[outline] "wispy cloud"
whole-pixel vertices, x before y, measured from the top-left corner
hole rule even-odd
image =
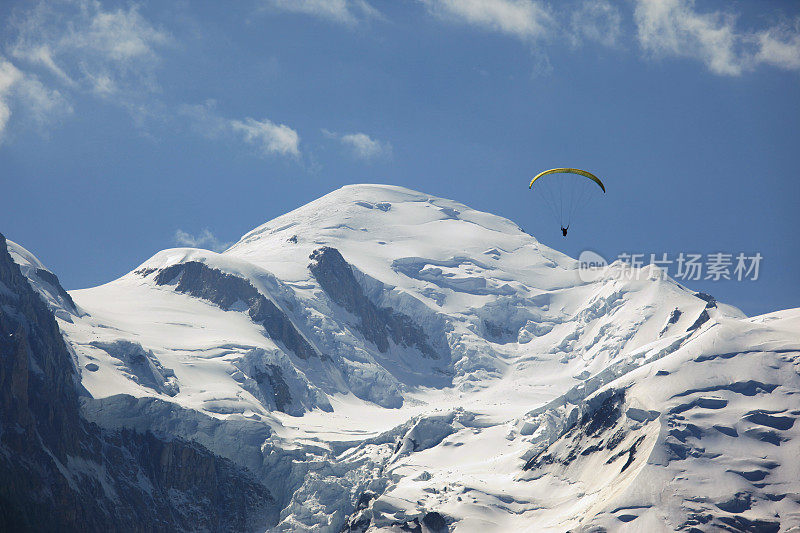
[[[300,138],[297,132],[285,124],[276,124],[268,119],[257,120],[252,118],[247,118],[243,121],[239,120],[230,120],[230,125],[233,131],[239,133],[247,143],[256,146],[263,154],[271,154],[288,155],[296,157],[300,155],[299,146]]]
[[[9,48],[11,56],[33,68],[40,68],[52,75],[67,87],[88,89],[102,96],[110,96],[125,92],[129,95],[156,89],[154,71],[159,62],[159,50],[171,43],[171,38],[167,32],[156,27],[141,15],[136,6],[122,9],[105,10],[98,0],[74,0],[62,2],[40,2],[22,16],[14,20],[11,25],[16,35]]]
[[[543,3],[530,0],[422,0],[429,11],[443,19],[457,22],[466,23],[490,31],[495,31],[524,39],[534,39],[546,36],[555,22],[549,10]]]
[[[273,9],[288,12],[309,15],[348,25],[353,25],[361,21],[378,18],[382,18],[380,12],[365,0],[266,0],[266,5]]]
[[[736,76],[754,69],[761,64],[767,64],[788,70],[800,70],[800,23],[796,20],[793,26],[773,27],[758,31],[742,31],[737,28],[737,17],[733,13],[720,11],[698,12],[692,0],[637,0],[634,14],[639,42],[644,51],[656,57],[685,57],[701,60],[714,74]]]
[[[755,37],[757,41],[758,51],[755,57],[756,62],[768,64],[788,70],[800,70],[800,18],[791,26],[777,26],[758,32]]]
[[[158,50],[171,42],[170,36],[147,21],[135,7],[106,10],[98,0],[65,0],[60,2],[31,3],[15,11],[4,29],[9,35],[4,55],[0,52],[0,137],[6,131],[12,114],[29,117],[34,124],[43,126],[72,112],[74,99],[80,93],[93,94],[107,99],[129,110],[141,109],[143,96],[157,89],[155,70],[159,62]]]
[[[0,140],[2,140],[5,129],[11,116],[11,112],[9,99],[12,88],[18,83],[22,76],[19,70],[11,63],[0,57]]]
[[[35,75],[26,73],[17,68],[13,63],[0,55],[0,143],[4,139],[7,126],[9,122],[13,112],[19,111],[24,115],[31,117],[35,125],[44,126],[51,120],[57,119],[72,113],[72,107],[59,91],[45,87]]]
[[[190,120],[195,131],[208,138],[214,139],[221,138],[236,139],[254,147],[262,155],[278,155],[299,158],[301,154],[300,149],[300,137],[297,131],[284,124],[277,124],[266,118],[259,120],[248,117],[242,120],[225,118],[216,111],[216,101],[210,100],[201,105],[183,106],[179,112]]]
[[[570,35],[574,44],[579,44],[583,40],[594,42],[610,47],[617,46],[622,33],[622,15],[617,6],[606,0],[585,0],[571,12],[569,19]]]
[[[737,76],[763,65],[796,71],[800,71],[800,18],[759,29],[742,29],[738,24],[738,16],[730,10],[699,11],[693,0],[634,0],[622,4],[607,0],[568,0],[550,3],[539,0],[419,0],[431,14],[445,21],[466,24],[485,31],[494,31],[528,42],[544,43],[548,46],[556,46],[565,42],[576,48],[584,42],[596,43],[609,48],[625,48],[625,39],[630,33],[624,24],[632,9],[635,37],[646,59],[670,57],[681,57],[699,60],[712,72],[719,75]],[[544,47],[538,45],[533,54],[543,65],[550,65]],[[534,70],[545,73],[551,69],[538,66]]]
[[[198,235],[193,235],[185,231],[179,229],[175,231],[174,240],[178,245],[188,247],[208,249],[217,252],[221,252],[230,247],[234,243],[221,241],[208,229],[204,229]]]
[[[338,140],[341,144],[345,146],[352,155],[360,159],[366,160],[370,160],[382,157],[390,157],[392,153],[392,146],[389,142],[377,140],[362,132],[342,134],[323,129],[323,134],[329,138]]]

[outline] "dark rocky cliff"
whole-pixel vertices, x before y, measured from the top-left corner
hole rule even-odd
[[[176,290],[212,302],[226,311],[239,302],[244,303],[252,320],[262,325],[271,339],[282,343],[299,357],[304,359],[321,356],[300,333],[284,312],[262,294],[248,280],[209,267],[195,260],[170,266],[159,271],[154,278],[157,285],[165,285],[177,280]],[[143,275],[149,275],[153,271],[138,271]]]
[[[52,314],[9,256],[4,236],[0,235],[0,531],[243,531],[263,529],[276,521],[275,503],[268,489],[239,467],[197,444],[174,438],[166,438],[147,432],[102,430],[79,415],[77,372]]]
[[[440,357],[432,347],[424,331],[409,317],[390,308],[378,307],[367,297],[354,275],[350,266],[336,248],[323,247],[314,251],[310,257],[311,261],[309,268],[328,296],[337,304],[360,319],[357,326],[366,339],[374,343],[379,350],[384,353],[389,349],[389,339],[399,345],[417,348],[424,356],[435,359]]]

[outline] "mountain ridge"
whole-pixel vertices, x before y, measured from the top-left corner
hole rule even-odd
[[[575,260],[545,246],[510,221],[448,200],[394,186],[347,186],[255,228],[223,253],[188,248],[163,250],[112,283],[68,293],[81,313],[58,314],[60,302],[53,302],[60,329],[75,354],[87,394],[82,415],[103,427],[165,430],[232,460],[269,486],[281,511],[272,530],[379,531],[395,528],[504,530],[531,526],[554,531],[650,527],[653,531],[708,527],[782,529],[800,515],[790,457],[799,450],[792,397],[800,391],[796,369],[800,361],[800,309],[747,318],[737,309],[686,289],[653,266],[633,270],[618,262],[587,274]],[[687,470],[703,474],[697,482],[678,482]],[[724,473],[714,476],[712,465],[726,465]],[[753,454],[772,458],[768,469]]]

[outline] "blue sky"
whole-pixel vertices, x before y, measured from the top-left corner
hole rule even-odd
[[[183,244],[219,248],[262,223],[347,183],[388,182],[456,200],[512,219],[539,240],[573,256],[588,248],[612,259],[621,253],[762,253],[759,281],[694,281],[685,283],[754,314],[800,305],[800,179],[800,3],[790,2],[651,0],[542,2],[531,0],[255,0],[236,2],[4,1],[0,7],[0,232],[36,253],[70,289],[102,284],[127,272],[160,249]],[[567,240],[526,184],[536,171],[557,166],[583,167],[603,177],[609,192],[576,217]]]

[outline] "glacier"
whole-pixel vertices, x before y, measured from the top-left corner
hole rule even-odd
[[[246,470],[268,488],[277,511],[268,527],[271,531],[707,531],[788,531],[800,526],[800,424],[800,308],[750,318],[734,307],[680,285],[653,264],[634,271],[619,261],[586,273],[574,259],[544,245],[509,220],[445,199],[389,185],[350,185],[255,228],[224,252],[185,248],[163,250],[118,279],[101,286],[67,292],[33,254],[9,240],[9,253],[56,318],[81,382],[80,416],[105,429],[145,432],[194,443]]]

